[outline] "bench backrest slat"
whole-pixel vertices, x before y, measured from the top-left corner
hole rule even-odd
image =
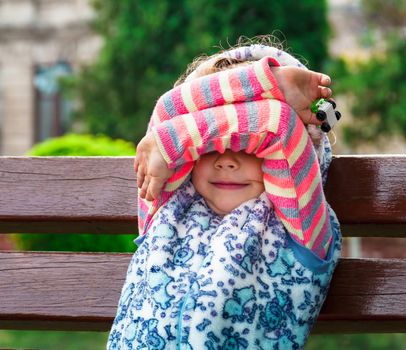
[[[105,233],[135,233],[137,208],[136,199],[136,184],[131,157],[0,157],[0,232]],[[406,156],[384,157],[361,157],[349,156],[335,158],[330,169],[326,192],[329,201],[336,212],[343,226],[343,235],[376,236],[382,235],[406,237]]]
[[[9,282],[0,284],[0,328],[41,328],[46,324],[48,329],[104,330],[108,330],[114,317],[121,289],[131,254],[65,253],[53,253],[1,252],[0,257],[0,280]],[[382,260],[342,259],[335,273],[330,292],[319,319],[316,331],[323,332],[334,330],[358,332],[365,330],[372,321],[378,321],[368,332],[386,332],[389,325],[396,323],[396,331],[406,331],[406,318],[404,306],[406,305],[406,292],[404,288],[406,284],[406,261],[391,259]],[[17,295],[19,303],[15,304]]]

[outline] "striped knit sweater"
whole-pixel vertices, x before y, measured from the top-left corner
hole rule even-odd
[[[274,206],[275,211],[292,238],[311,250],[324,259],[331,240],[330,221],[322,184],[319,166],[313,145],[303,124],[291,107],[284,102],[284,98],[269,67],[279,65],[277,61],[270,57],[266,57],[249,65],[223,71],[196,79],[178,86],[161,96],[155,107],[148,130],[153,132],[161,152],[169,167],[175,169],[175,173],[167,182],[159,198],[151,203],[139,198],[138,218],[140,235],[144,234],[157,210],[169,199],[177,188],[189,178],[195,161],[200,155],[214,151],[222,152],[226,149],[237,151],[243,150],[264,159],[263,166],[265,190]]]

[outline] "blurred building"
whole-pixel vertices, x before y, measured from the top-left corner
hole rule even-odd
[[[89,23],[94,14],[88,0],[0,0],[0,155],[23,155],[34,143],[49,137],[62,134],[69,127],[69,104],[59,95],[58,77],[68,74],[95,57],[101,45],[101,40],[90,28]]]

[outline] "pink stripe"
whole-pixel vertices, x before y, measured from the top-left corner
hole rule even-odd
[[[209,127],[207,124],[206,119],[202,111],[196,111],[198,112],[194,112],[192,118],[195,118],[196,122],[196,124],[198,127],[198,128],[203,144],[205,141],[206,143],[209,136]]]
[[[173,104],[177,111],[177,115],[185,114],[189,113],[184,103],[181,93],[181,88],[179,87],[177,87],[172,90],[171,97]]]
[[[175,173],[168,179],[168,183],[172,183],[177,181],[185,176],[185,174],[187,174],[193,169],[194,163],[192,162],[188,162],[179,167]]]
[[[160,140],[166,151],[172,163],[179,157],[178,152],[175,147],[173,143],[170,135],[167,128],[163,127],[160,127],[160,125],[158,125],[156,130]]]
[[[139,217],[137,218],[138,222],[138,225],[139,235],[142,236],[146,234],[145,229],[144,231],[145,221],[143,220]]]
[[[254,102],[258,111],[258,118],[257,120],[258,128],[257,132],[269,132],[268,125],[269,125],[270,113],[271,109],[270,102],[266,100],[267,101],[258,101]]]
[[[294,152],[298,152],[297,147],[301,138],[301,137],[305,131],[302,123],[296,123],[296,125],[294,131],[285,147],[284,153],[287,159],[288,158],[289,159]]]
[[[231,134],[230,143],[230,149],[235,152],[241,151],[240,150],[240,135],[237,133],[233,133]]]
[[[270,65],[275,66],[279,66],[279,63],[274,59],[270,57],[266,57],[260,60],[263,71],[265,74],[267,78],[271,83],[273,87],[269,90],[271,93],[275,98],[276,99],[281,101],[285,101],[284,97],[281,91],[278,87],[278,83],[275,78],[271,70]]]
[[[281,197],[274,194],[272,194],[268,192],[268,196],[270,199],[275,205],[275,207],[292,208],[298,208],[297,198],[291,198]],[[265,190],[266,188],[266,183],[265,185]]]
[[[230,73],[228,79],[232,94],[234,103],[237,102],[241,101],[245,101],[246,99],[245,93],[241,85],[240,78],[240,72],[241,68],[236,70],[230,70]]]
[[[329,228],[330,224],[329,219],[327,220],[325,220],[325,222],[322,228],[322,229],[315,240],[311,248],[312,251],[318,251],[322,250],[323,254],[324,252],[323,258],[325,257],[326,253],[325,249],[319,246],[324,243],[325,238],[329,233]],[[327,241],[330,242],[331,242],[332,237],[331,234]],[[326,241],[325,243],[328,245],[328,244]]]
[[[281,151],[282,147],[281,141],[280,143],[279,141],[275,143],[257,153],[257,157],[264,158],[273,153]],[[271,133],[267,134],[270,135],[274,137],[275,139],[275,135]],[[271,162],[274,161],[270,159],[269,161]],[[268,138],[267,136],[266,140],[266,142]]]
[[[277,209],[279,208],[275,206],[275,210],[278,216],[282,221],[286,221],[287,222],[296,230],[300,232],[302,232],[302,222],[300,218],[286,217],[281,210]],[[295,235],[291,232],[290,233],[291,235]]]
[[[294,184],[291,178],[284,178],[274,177],[266,173],[264,173],[263,177],[267,182],[277,186],[285,189],[294,187]]]
[[[271,133],[267,133],[267,134],[264,140],[260,146],[257,151],[257,153],[260,157],[261,152],[265,150],[270,143],[272,143],[273,139],[275,138],[275,134]]]
[[[291,118],[292,120],[293,115],[297,118],[298,118],[289,105],[285,103],[280,103],[280,109],[279,122],[278,126],[277,133],[281,138],[282,136],[287,134],[290,123]]]
[[[140,198],[138,204],[139,207],[142,212],[146,214],[148,213],[148,209],[149,209],[144,200]]]
[[[247,70],[247,75],[249,79],[251,87],[253,91],[254,95],[253,100],[257,100],[262,99],[262,98],[261,94],[265,91],[264,90],[261,84],[258,79],[253,65],[251,65]]]
[[[274,160],[265,159],[264,162],[264,166],[269,169],[273,169],[284,170],[289,168],[289,164],[288,164],[286,159]]]
[[[221,138],[217,138],[213,140],[213,143],[216,151],[220,153],[224,153],[225,152],[225,148],[224,146]]]
[[[311,141],[309,137],[302,153],[291,167],[291,170],[292,176],[296,177],[300,172],[303,168],[307,166],[308,162],[312,162],[314,166],[315,163],[317,167],[318,167],[315,161],[316,156],[314,153],[314,149]]]
[[[301,197],[309,190],[309,189],[315,177],[318,176],[317,174],[319,170],[317,164],[313,163],[313,164],[308,174],[306,174],[306,178],[302,180],[302,182],[298,185],[296,185],[296,190],[300,198]],[[316,187],[316,188],[320,187],[320,184]]]
[[[245,103],[238,103],[233,105],[236,111],[238,118],[238,131],[241,135],[241,133],[245,133],[246,134],[249,130],[248,118],[248,114],[247,107]]]
[[[168,113],[163,102],[162,101],[162,97],[158,102],[155,109],[154,114],[156,114],[160,122],[162,122],[171,118],[170,114]],[[154,124],[156,124],[155,122]]]
[[[214,117],[216,121],[217,127],[219,134],[215,136],[226,135],[229,129],[229,120],[225,111],[225,107],[215,107],[217,108],[212,108],[212,111],[214,115]]]
[[[310,227],[304,232],[304,238],[306,242],[309,242],[314,234],[315,234],[316,230],[315,230],[320,221],[321,219],[322,221],[322,216],[326,209],[324,205],[321,205],[318,209],[315,214],[312,218],[312,223]],[[324,222],[323,225],[324,227]]]
[[[246,149],[246,153],[250,153],[249,154],[254,152],[259,142],[261,135],[259,134],[254,133],[250,133],[249,138],[248,144]]]
[[[318,185],[315,189],[311,196],[311,198],[309,202],[302,208],[300,208],[300,214],[303,218],[307,218],[310,214],[311,216],[314,207],[314,203],[322,196],[322,200],[321,205],[323,207],[325,206],[324,201],[324,197],[322,191],[322,186]]]
[[[220,85],[219,80],[219,74],[216,74],[212,76],[210,80],[210,87],[215,106],[224,105],[225,103],[224,96],[223,96]]]
[[[197,109],[198,110],[202,110],[206,108],[207,108],[207,106],[205,98],[201,91],[200,86],[201,79],[199,79],[191,81],[190,86],[191,93],[192,99]]]

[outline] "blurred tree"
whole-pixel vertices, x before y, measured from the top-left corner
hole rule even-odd
[[[352,125],[344,128],[344,137],[347,143],[354,145],[366,141],[375,141],[379,136],[397,134],[406,136],[406,45],[404,29],[406,25],[406,2],[399,0],[386,1],[380,0],[362,0],[362,5],[371,30],[376,45],[380,47],[368,61],[355,63],[336,62],[335,68],[331,74],[340,78],[335,88],[336,93],[345,93],[351,100],[351,109],[354,119]],[[386,43],[382,49],[382,40]]]
[[[219,50],[214,46],[228,47],[228,43],[234,44],[240,35],[250,37],[270,32],[277,29],[289,38],[289,44],[296,55],[307,57],[310,66],[314,69],[320,68],[327,53],[326,41],[329,31],[326,16],[326,1],[314,0],[299,2],[277,0],[269,3],[258,0],[247,1],[181,0],[175,1],[117,0],[93,0],[98,15],[94,25],[105,41],[99,57],[94,64],[84,69],[77,80],[71,81],[69,85],[76,94],[79,101],[78,118],[84,120],[89,132],[106,134],[137,142],[144,134],[155,100],[166,90],[170,89],[175,80],[185,69],[188,63],[196,56],[202,53],[211,54]]]
[[[406,2],[403,0],[362,0],[361,2],[363,10],[370,25],[375,27],[379,26],[380,30],[387,31],[396,30],[404,26],[406,22]]]
[[[25,250],[40,251],[80,251],[103,252],[131,252],[135,251],[136,247],[133,242],[138,228],[134,227],[134,237],[127,234],[32,234],[19,234],[14,237],[17,244],[18,248]],[[31,156],[130,156],[135,155],[135,148],[132,143],[122,140],[113,140],[105,136],[79,135],[69,134],[64,136],[50,139],[34,146],[27,154]]]

